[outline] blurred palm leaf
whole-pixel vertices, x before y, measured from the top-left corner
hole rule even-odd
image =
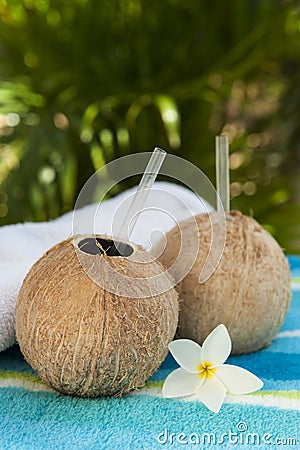
[[[231,137],[232,206],[255,216],[266,225],[290,252],[300,252],[297,236],[299,225],[292,219],[299,215],[299,102],[300,39],[298,2],[283,0],[275,2],[252,0],[239,1],[169,0],[157,3],[146,0],[59,0],[7,0],[0,3],[0,215],[1,224],[27,220],[48,220],[72,208],[77,195],[87,178],[96,170],[116,157],[133,152],[148,151],[157,145],[186,158],[197,165],[214,181],[214,135],[224,131]],[[134,180],[127,180],[119,189],[131,184]],[[278,220],[284,210],[286,220]]]

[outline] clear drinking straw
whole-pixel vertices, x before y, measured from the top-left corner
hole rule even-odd
[[[224,209],[225,212],[230,210],[230,194],[229,155],[229,141],[228,136],[221,135],[223,136],[216,136],[215,140],[216,150],[216,183],[218,196],[217,197],[217,211]]]
[[[162,164],[165,158],[167,153],[162,148],[155,147],[138,187],[131,204],[118,232],[116,235],[117,238],[121,240],[129,240],[138,219],[139,215],[148,196],[151,188],[158,174]]]

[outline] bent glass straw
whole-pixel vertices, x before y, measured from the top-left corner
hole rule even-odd
[[[155,147],[138,187],[131,204],[120,228],[118,234],[117,232],[116,237],[122,240],[129,240],[143,207],[149,194],[151,188],[158,174],[162,164],[165,158],[167,153],[162,149],[158,147]]]
[[[229,141],[228,136],[216,136],[215,140],[216,150],[216,174],[217,200],[217,211],[224,209],[225,212],[230,210],[230,203],[229,166]]]

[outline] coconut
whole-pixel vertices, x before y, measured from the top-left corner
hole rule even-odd
[[[17,339],[24,357],[44,382],[63,394],[85,397],[93,397],[123,394],[144,385],[146,381],[166,357],[169,342],[174,338],[178,320],[178,295],[174,287],[174,281],[159,262],[155,261],[142,247],[126,242],[119,247],[112,239],[106,236],[78,236],[57,244],[36,262],[27,275],[20,290],[15,313]],[[118,249],[122,248],[122,254]]]
[[[166,235],[166,248],[159,258],[179,282],[179,269],[171,270],[179,252],[182,234],[186,239],[182,249],[182,266],[188,258],[192,247],[198,246],[192,231],[195,219],[199,231],[199,248],[194,265],[178,286],[180,305],[178,336],[196,341],[201,345],[207,335],[220,323],[226,324],[232,339],[233,354],[238,354],[252,352],[267,346],[280,329],[289,308],[291,292],[289,266],[281,248],[272,236],[255,220],[236,211],[226,212],[226,239],[223,254],[217,267],[210,277],[203,283],[199,282],[199,278],[210,250],[212,239],[212,223],[215,232],[221,234],[224,218],[221,213],[201,214],[182,222]]]

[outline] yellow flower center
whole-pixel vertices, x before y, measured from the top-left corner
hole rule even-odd
[[[200,364],[197,369],[198,369],[198,373],[201,378],[211,378],[216,371],[216,367],[211,363],[206,361],[202,363],[200,363]]]

